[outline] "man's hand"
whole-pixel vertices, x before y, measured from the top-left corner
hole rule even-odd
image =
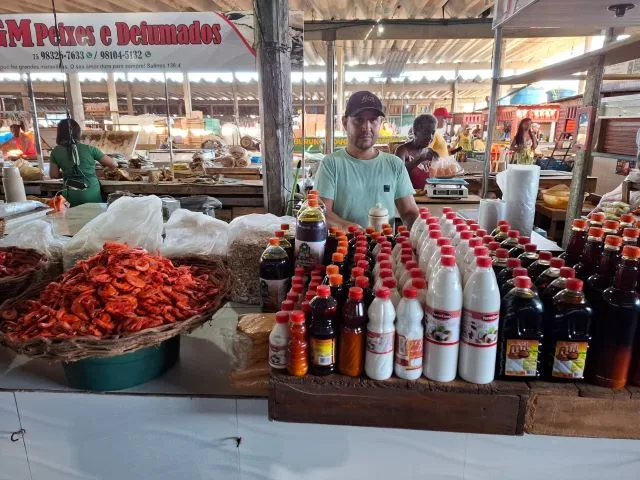
[[[421,152],[417,157],[409,156],[406,165],[407,170],[410,172],[416,167],[422,163],[426,161],[430,162],[438,159],[439,157],[438,153],[431,149],[432,148],[427,148],[426,151]]]

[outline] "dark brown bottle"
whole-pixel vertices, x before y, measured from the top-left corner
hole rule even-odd
[[[335,328],[337,313],[337,302],[331,295],[331,290],[329,286],[323,285],[318,287],[317,296],[310,302],[312,322],[309,336],[310,364],[310,372],[315,375],[327,375],[335,372],[336,364],[336,332]]]
[[[540,298],[543,304],[545,315],[545,324],[550,324],[551,319],[549,315],[552,312],[553,300],[556,294],[567,288],[567,281],[572,278],[575,278],[575,271],[573,268],[564,266],[560,268],[560,273],[559,277],[552,281],[545,289],[545,290],[539,293]]]
[[[556,294],[553,299],[550,316],[551,320],[545,333],[543,368],[543,373],[547,379],[557,381],[580,381],[584,380],[585,367],[588,357],[588,351],[592,337],[590,331],[592,316],[592,311],[583,293],[583,281],[573,278],[567,280],[567,288]]]
[[[564,265],[564,260],[559,258],[551,258],[549,268],[540,274],[534,283],[538,290],[539,294],[542,294],[549,284],[560,276],[560,270]]]
[[[542,303],[536,293],[531,290],[532,283],[529,277],[517,277],[515,281],[515,288],[505,295],[501,304],[497,374],[501,379],[510,379],[531,380],[539,378],[541,373],[541,362],[543,343],[543,308]]]
[[[539,253],[539,259],[533,263],[527,268],[528,270],[529,276],[534,284],[537,279],[539,275],[543,273],[550,266],[550,262],[552,258],[552,254],[549,252],[543,251]]]
[[[366,310],[368,311],[369,307],[374,299],[375,298],[375,294],[371,286],[369,278],[365,276],[361,276],[356,279],[356,286],[362,289],[364,297],[363,298],[365,305]]]
[[[292,269],[287,252],[281,247],[279,238],[273,238],[269,240],[269,246],[263,253],[260,260],[259,268],[262,310],[266,312],[277,312],[281,303],[285,299],[290,286],[290,280]]]
[[[633,228],[625,228],[622,233],[623,245],[638,246],[638,238],[640,234],[640,230]]]
[[[505,249],[508,251],[518,246],[520,234],[518,230],[509,230],[508,233],[507,239],[501,242],[500,247]]]
[[[504,231],[505,234],[503,239],[502,240],[506,239],[507,235],[506,234],[508,231],[510,227],[509,226],[509,222],[505,220],[500,220],[498,223],[497,227],[490,233],[491,236],[495,238],[501,231],[501,227],[505,226],[506,227]]]
[[[572,221],[572,231],[566,251],[562,253],[559,257],[564,259],[567,266],[574,267],[581,259],[588,236],[588,232],[589,220],[580,218]]]
[[[509,256],[513,258],[517,258],[525,252],[525,246],[530,243],[530,237],[520,236],[518,239],[518,243],[516,246],[509,250]]]
[[[605,246],[602,253],[596,273],[590,276],[585,284],[585,294],[594,311],[594,319],[592,331],[594,336],[601,337],[599,329],[604,327],[606,321],[601,323],[598,319],[607,317],[606,312],[603,311],[602,297],[605,289],[613,285],[616,270],[620,259],[622,243],[622,239],[618,236],[610,235],[605,241]]]
[[[500,294],[502,298],[514,288],[515,288],[515,281],[517,277],[524,276],[528,275],[527,269],[520,267],[515,267],[511,273],[511,277],[506,280],[500,289]],[[532,287],[532,289],[536,287]]]
[[[508,233],[510,229],[510,228],[507,222],[506,224],[501,225],[498,227],[498,231],[495,235],[491,235],[495,241],[499,242],[500,243],[504,241],[508,238]]]
[[[356,377],[361,376],[364,370],[364,366],[366,343],[366,333],[367,313],[363,299],[364,294],[362,288],[354,287],[349,290],[348,299],[343,307],[342,324],[340,335],[338,362],[338,370],[341,374]]]
[[[330,282],[331,296],[337,301],[338,305],[337,315],[335,328],[338,332],[340,328],[340,320],[342,312],[342,308],[346,301],[347,297],[347,291],[343,284],[343,279],[342,275],[337,274],[330,277]]]
[[[602,321],[599,317],[596,322],[605,321],[607,327],[598,332],[601,337],[594,340],[590,361],[594,364],[588,369],[591,376],[590,380],[597,385],[609,388],[622,388],[627,382],[640,310],[640,296],[635,292],[638,273],[638,260],[640,256],[640,247],[627,246],[623,248],[622,259],[617,269],[613,286],[606,289],[603,294],[603,311],[606,316]]]
[[[487,245],[489,251],[488,255],[492,260],[496,255],[497,250],[500,249],[500,243],[493,241]],[[508,255],[508,250],[507,252],[507,257]]]
[[[331,257],[336,251],[338,244],[336,233],[338,229],[337,227],[330,227],[328,235],[326,241],[324,253],[323,258],[323,265],[329,265],[331,262]]]
[[[620,223],[618,233],[619,236],[624,236],[623,233],[625,229],[630,228],[634,228],[634,222],[635,218],[633,214],[631,214],[627,213],[620,216]]]
[[[586,281],[596,270],[603,248],[603,238],[604,232],[602,228],[597,227],[593,227],[589,229],[588,237],[583,254],[579,263],[575,265],[576,274],[576,278]]]
[[[601,228],[606,218],[605,214],[601,212],[591,213],[589,220],[589,227],[596,227]]]
[[[528,268],[535,262],[540,258],[537,252],[537,246],[534,244],[528,243],[530,244],[525,245],[525,252],[518,257],[521,261],[521,267]]]
[[[620,225],[618,221],[612,220],[606,220],[603,225],[604,238],[606,239],[607,236],[612,235],[617,235],[618,233],[619,227]]]
[[[498,248],[495,253],[492,263],[492,267],[497,278],[498,274],[507,267],[507,261],[509,258],[509,254],[508,250],[502,248]]]
[[[346,267],[344,259],[344,255],[341,253],[333,253],[331,257],[331,263],[332,265],[336,265],[338,268],[338,273],[344,277],[346,277]]]
[[[496,279],[498,284],[499,289],[501,289],[505,282],[513,277],[513,269],[521,267],[521,263],[520,259],[514,258],[508,258],[507,261],[506,268],[499,272]]]

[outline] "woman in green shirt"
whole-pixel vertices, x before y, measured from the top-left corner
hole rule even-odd
[[[81,129],[78,123],[72,119],[60,121],[57,127],[56,147],[52,150],[50,158],[50,175],[51,179],[63,178],[64,182],[63,196],[68,200],[72,207],[87,203],[98,203],[102,202],[99,180],[96,175],[95,161],[99,162],[102,166],[113,169],[117,167],[117,162],[95,147],[80,143]],[[67,182],[72,179],[77,180],[87,185],[85,189],[72,189],[67,186]],[[70,142],[70,134],[73,139],[77,148],[78,155],[75,163],[72,154],[72,142]]]

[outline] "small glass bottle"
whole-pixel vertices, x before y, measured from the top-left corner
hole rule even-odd
[[[312,318],[311,332],[309,336],[310,342],[311,363],[310,368],[311,373],[315,375],[326,375],[334,373],[336,360],[336,342],[337,338],[335,329],[338,303],[331,295],[331,290],[329,286],[322,285],[317,288],[317,295],[310,303]]]

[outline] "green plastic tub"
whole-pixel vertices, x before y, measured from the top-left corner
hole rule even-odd
[[[63,363],[64,372],[67,382],[70,387],[83,390],[100,391],[120,390],[142,384],[162,375],[175,364],[179,356],[180,346],[180,336],[178,335],[155,346],[147,347],[131,353],[107,358],[89,358],[75,362]]]

